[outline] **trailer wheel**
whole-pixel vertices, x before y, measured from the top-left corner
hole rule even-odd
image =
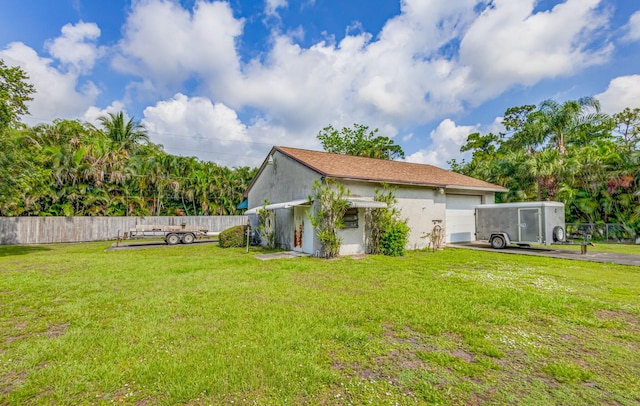
[[[505,248],[506,244],[505,238],[499,235],[498,235],[491,237],[490,243],[493,249],[501,249]]]
[[[560,226],[556,226],[553,230],[553,237],[554,241],[558,242],[562,242],[565,241],[565,237],[566,237],[564,228]]]
[[[195,237],[193,234],[189,233],[185,234],[184,234],[182,238],[182,242],[185,244],[190,244],[194,242],[195,238]]]
[[[180,237],[176,234],[172,234],[174,233],[167,235],[166,239],[164,240],[170,245],[175,245],[179,243],[180,241]]]

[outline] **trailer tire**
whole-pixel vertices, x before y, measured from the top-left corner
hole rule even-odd
[[[560,226],[556,226],[553,230],[553,240],[557,242],[561,242],[565,241],[566,235],[564,228]]]
[[[506,247],[506,241],[504,237],[499,235],[491,236],[490,243],[493,249],[502,249]]]
[[[180,237],[176,234],[172,233],[168,235],[167,234],[165,241],[166,241],[168,245],[175,245],[179,243],[180,241]]]
[[[186,244],[190,244],[194,242],[195,238],[194,234],[188,233],[186,234],[184,234],[182,238],[182,243]]]

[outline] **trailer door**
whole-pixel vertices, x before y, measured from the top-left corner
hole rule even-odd
[[[518,221],[519,225],[518,229],[519,233],[519,242],[526,243],[542,243],[542,225],[541,208],[520,208],[518,211]]]

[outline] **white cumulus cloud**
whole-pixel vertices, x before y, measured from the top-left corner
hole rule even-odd
[[[175,91],[185,81],[193,77],[199,78],[208,85],[215,96],[218,92],[228,94],[235,75],[239,75],[239,59],[236,52],[235,39],[242,33],[243,21],[234,18],[229,4],[225,2],[210,2],[198,1],[191,12],[184,9],[176,2],[164,0],[148,0],[134,3],[133,11],[128,17],[124,29],[124,35],[118,46],[119,52],[112,62],[114,68],[120,71],[135,74],[153,82],[159,95]]]
[[[614,114],[622,111],[626,108],[640,108],[640,75],[630,75],[615,78],[611,80],[606,91],[595,96],[600,102],[603,111],[609,114]]]
[[[164,145],[167,152],[178,155],[195,156],[215,162],[227,164],[240,161],[244,151],[248,149],[250,140],[247,134],[247,128],[238,118],[236,112],[222,103],[212,103],[209,99],[201,97],[191,97],[178,93],[172,99],[158,102],[155,106],[149,106],[144,111],[144,118],[142,122],[149,131],[152,141]]]
[[[78,72],[83,73],[89,72],[94,66],[96,60],[100,55],[101,51],[96,44],[101,32],[98,26],[94,23],[88,23],[80,22],[77,24],[67,24],[61,28],[62,35],[55,39],[46,43],[46,47],[51,55],[70,68]]]
[[[114,101],[110,105],[103,109],[96,106],[92,106],[87,109],[83,115],[82,120],[95,125],[99,125],[98,117],[107,116],[111,113],[116,114],[122,111],[125,111],[125,106],[123,102],[119,101]]]
[[[537,0],[494,0],[491,7],[484,10],[465,34],[460,46],[460,58],[463,63],[471,68],[469,90],[473,90],[476,95],[469,95],[469,99],[479,102],[501,93],[514,85],[532,85],[543,79],[573,74],[585,67],[602,63],[609,59],[614,48],[610,43],[594,49],[589,47],[590,43],[608,23],[608,15],[598,8],[602,0],[568,0],[555,6],[552,10],[533,13]]]
[[[430,164],[440,167],[447,167],[447,161],[455,158],[459,160],[469,156],[460,152],[460,147],[466,143],[468,135],[478,131],[479,126],[458,126],[455,122],[450,119],[445,119],[439,124],[437,128],[430,133],[431,146],[420,150],[406,157],[407,162]]]

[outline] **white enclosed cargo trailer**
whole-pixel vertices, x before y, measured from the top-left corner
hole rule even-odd
[[[560,202],[521,202],[517,203],[490,204],[477,206],[475,210],[476,232],[476,240],[483,241],[489,241],[493,248],[500,249],[512,244],[527,246],[534,244],[549,245],[555,243],[565,243],[565,215],[564,204]]]

